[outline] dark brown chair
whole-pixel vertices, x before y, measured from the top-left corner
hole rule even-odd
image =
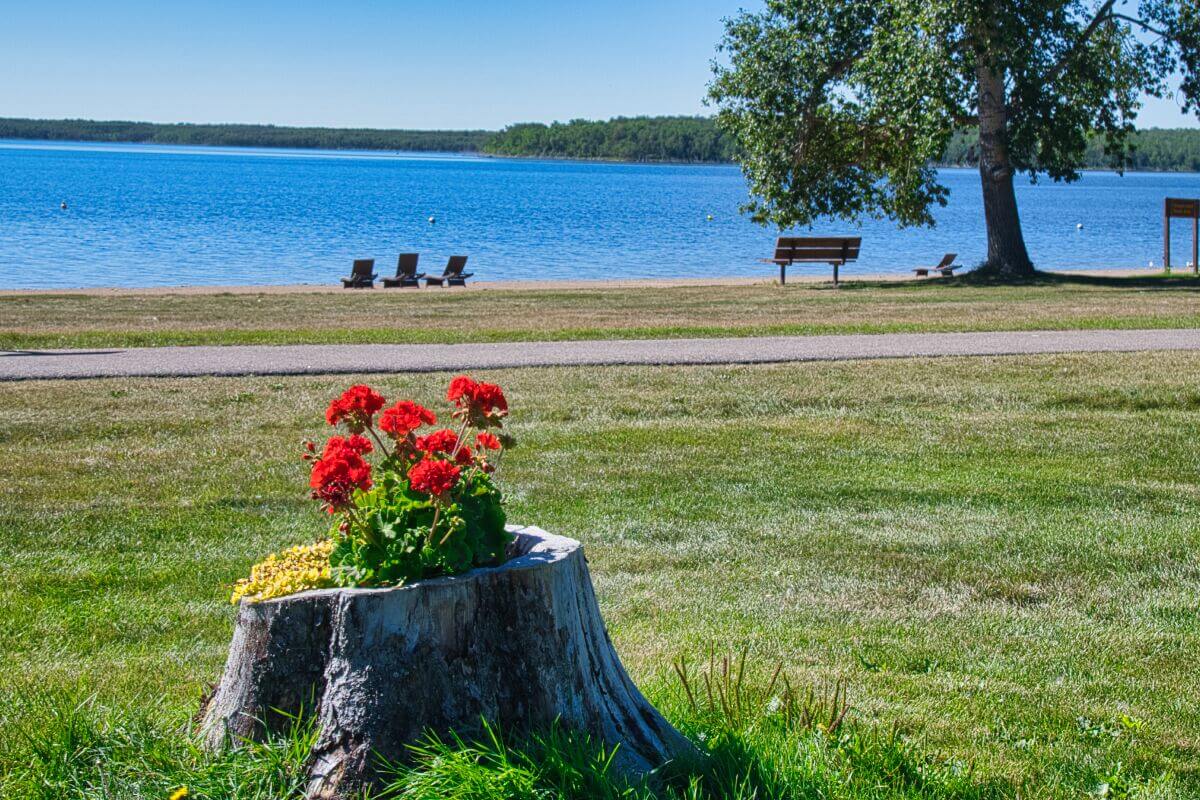
[[[445,284],[452,286],[465,286],[465,280],[474,274],[462,272],[468,257],[455,255],[450,258],[442,276],[425,275],[426,286],[436,285],[441,286]]]
[[[404,253],[399,255],[395,277],[383,277],[382,282],[384,288],[407,287],[419,287],[419,279],[426,277],[424,273],[416,273],[420,254],[414,253]]]
[[[353,263],[352,273],[350,277],[341,279],[344,288],[373,288],[374,282],[377,276],[374,272],[374,259],[356,259]]]
[[[952,277],[954,270],[960,267],[953,264],[957,257],[957,253],[946,253],[938,265],[931,267],[919,267],[912,270],[917,277],[927,276],[932,272],[940,272],[943,277]]]

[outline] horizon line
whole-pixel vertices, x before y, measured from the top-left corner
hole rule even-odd
[[[305,130],[350,131],[455,133],[493,133],[518,125],[564,125],[576,122],[588,122],[603,123],[622,120],[659,119],[687,119],[716,120],[716,115],[694,114],[636,114],[614,116],[603,119],[583,117],[546,122],[531,120],[510,122],[499,128],[408,128],[341,125],[336,126],[261,122],[211,122],[181,121],[167,122],[148,120],[122,119],[104,119],[81,117],[38,117],[0,116],[0,122],[12,121],[51,123],[134,124],[179,127],[217,127],[276,128]],[[1181,125],[1172,127],[1153,125],[1148,127],[1134,126],[1137,132],[1157,130],[1166,131],[1200,131],[1200,126]]]

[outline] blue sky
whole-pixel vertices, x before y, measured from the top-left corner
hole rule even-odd
[[[497,128],[513,122],[630,115],[705,113],[702,99],[723,18],[757,0],[625,0],[561,2],[453,0],[295,1],[119,2],[0,0],[0,116],[206,122],[266,122],[279,124],[417,128]],[[1193,125],[1169,102],[1152,102],[1141,116],[1143,126]]]

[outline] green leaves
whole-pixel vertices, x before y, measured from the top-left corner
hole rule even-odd
[[[1130,135],[1143,93],[1163,96],[1172,72],[1182,72],[1182,111],[1195,112],[1200,95],[1200,7],[1192,0],[1032,0],[1016,3],[993,0],[885,0],[873,3],[846,3],[839,0],[770,0],[762,13],[743,13],[728,21],[708,96],[717,105],[719,126],[735,140],[752,199],[744,208],[758,222],[780,227],[810,226],[820,218],[888,217],[903,225],[931,225],[933,204],[945,204],[947,192],[928,165],[940,158],[957,130],[978,124],[980,68],[1000,75],[1003,139],[997,152],[988,154],[997,173],[1044,172],[1056,180],[1074,180],[1083,164],[1091,134],[1101,134],[1108,163],[1120,169],[1131,157]]]
[[[386,468],[377,471],[377,485],[356,497],[355,524],[346,532],[334,530],[336,545],[330,559],[334,581],[340,586],[367,586],[400,585],[427,577],[456,574],[500,560],[511,537],[506,530],[501,496],[488,475],[478,468],[467,471],[452,495],[453,502],[442,509],[434,529],[435,504],[429,497],[412,491],[402,473]]]
[[[718,125],[736,140],[753,199],[743,208],[758,222],[783,228],[812,224],[823,216],[853,220],[867,216],[890,217],[905,225],[932,224],[931,205],[945,203],[946,193],[928,164],[940,158],[954,130],[958,83],[940,66],[948,56],[944,42],[932,35],[919,7],[907,2],[846,4],[824,0],[778,0],[760,14],[744,14],[728,22],[721,50],[729,56],[729,66],[716,64],[709,97],[719,106]]]

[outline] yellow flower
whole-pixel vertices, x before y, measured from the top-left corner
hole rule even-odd
[[[171,794],[169,800],[183,800],[189,796],[189,791],[187,785],[180,787]]]
[[[249,578],[239,580],[235,585],[231,600],[234,605],[244,598],[251,603],[308,590],[327,587],[332,583],[329,559],[333,549],[333,540],[324,540],[314,544],[297,546],[276,554],[272,554],[252,568]]]

